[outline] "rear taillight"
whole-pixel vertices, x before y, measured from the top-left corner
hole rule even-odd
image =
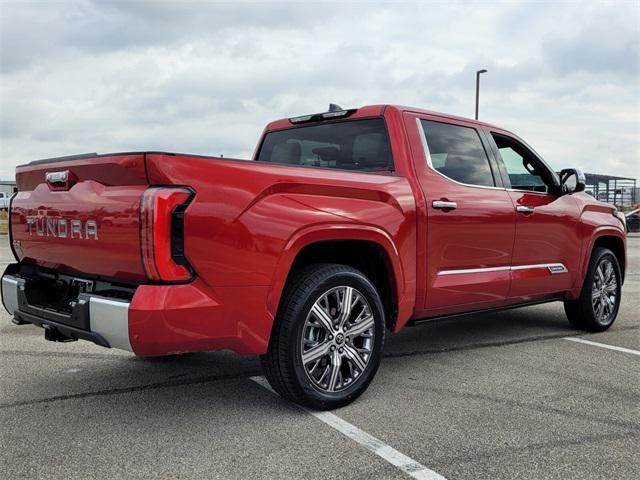
[[[193,278],[193,271],[184,254],[184,212],[193,194],[191,190],[181,187],[151,187],[145,191],[142,197],[140,212],[140,232],[142,263],[148,278],[153,281],[180,282],[189,280]]]

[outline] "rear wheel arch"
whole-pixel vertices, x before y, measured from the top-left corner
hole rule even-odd
[[[278,264],[267,302],[269,310],[276,316],[282,299],[282,294],[287,284],[301,270],[313,264],[331,263],[349,266],[363,273],[374,285],[379,292],[383,303],[387,328],[392,330],[398,317],[399,298],[403,294],[402,287],[404,280],[397,250],[389,237],[383,232],[376,229],[346,228],[342,227],[334,229],[325,226],[297,237],[290,241]]]
[[[391,263],[385,250],[381,245],[371,241],[363,240],[329,240],[310,244],[303,248],[296,257],[290,270],[289,278],[302,269],[310,265],[324,263],[331,263],[349,266],[363,273],[373,284],[379,293],[384,307],[386,324],[388,329],[392,330],[396,320],[398,295],[395,277]]]

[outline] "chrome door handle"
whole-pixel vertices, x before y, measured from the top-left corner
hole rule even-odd
[[[532,207],[519,205],[516,207],[516,211],[520,213],[530,214],[534,212],[534,208]]]
[[[433,201],[432,203],[432,207],[436,209],[448,209],[452,210],[457,208],[457,204],[456,202],[446,201]]]

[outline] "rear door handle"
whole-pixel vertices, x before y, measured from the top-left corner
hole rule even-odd
[[[529,214],[533,213],[534,212],[534,208],[532,207],[520,205],[519,204],[516,208],[516,211],[520,213]]]
[[[446,201],[433,201],[432,203],[432,207],[436,209],[447,209],[452,210],[457,208],[457,204],[456,202]]]

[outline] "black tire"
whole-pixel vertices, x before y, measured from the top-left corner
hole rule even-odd
[[[619,309],[621,298],[621,285],[622,281],[621,270],[616,256],[611,250],[599,247],[594,249],[591,257],[587,274],[579,298],[575,300],[565,300],[564,305],[565,313],[570,323],[577,329],[595,332],[600,332],[606,330],[614,323]],[[599,317],[592,301],[592,295],[598,293],[596,276],[601,265],[603,269],[609,263],[613,269],[612,273],[615,279],[615,301],[612,308],[608,309],[608,314]]]
[[[267,353],[261,357],[263,368],[267,379],[276,392],[286,399],[304,406],[319,410],[329,410],[349,404],[357,398],[365,391],[375,375],[380,363],[386,334],[383,307],[378,293],[372,283],[359,271],[347,266],[334,264],[318,264],[304,268],[289,281],[285,290],[271,336]],[[366,341],[370,352],[367,356],[366,366],[361,370],[350,368],[351,364],[344,365],[340,359],[337,376],[345,367],[345,372],[351,372],[355,378],[350,384],[343,380],[342,390],[336,391],[324,390],[312,381],[302,361],[303,345],[303,335],[308,335],[308,328],[318,328],[323,336],[323,344],[331,344],[332,352],[336,351],[339,334],[335,333],[335,339],[318,326],[309,325],[308,318],[313,318],[310,312],[315,303],[332,291],[338,291],[344,287],[351,287],[365,299],[369,308],[367,318],[373,317],[373,333],[367,329],[368,338]],[[344,339],[344,352],[347,348],[349,321],[345,321]],[[334,353],[331,353],[321,359],[331,368]],[[353,347],[357,340],[354,336],[349,345]],[[336,315],[337,308],[330,310]]]

